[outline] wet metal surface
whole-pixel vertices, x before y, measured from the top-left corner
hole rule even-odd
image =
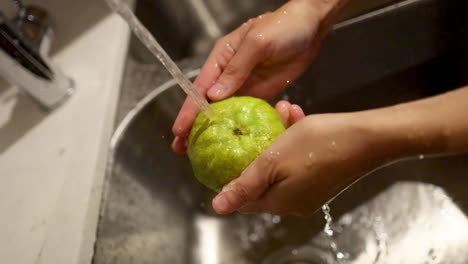
[[[145,64],[135,56],[129,56],[118,112],[117,129],[113,138],[94,260],[95,264],[118,263],[245,264],[327,263],[330,259],[329,242],[322,232],[324,224],[323,215],[318,213],[308,219],[262,215],[220,217],[214,214],[210,205],[213,194],[194,179],[187,157],[173,155],[170,146],[172,139],[171,127],[185,96],[172,81],[166,83],[168,76],[158,64]],[[453,230],[466,230],[466,216],[468,212],[468,154],[446,157],[406,160],[378,170],[350,187],[330,204],[334,218],[339,219],[336,243],[343,248],[350,263],[391,263],[427,264],[432,263],[466,263],[466,252],[458,249],[466,246],[466,233]],[[442,30],[431,31],[423,39],[394,34],[383,42],[384,35],[375,35],[377,24],[389,21],[378,17],[371,20],[372,26],[361,22],[344,27],[328,40],[329,44],[311,70],[280,97],[301,105],[307,114],[361,110],[412,100],[454,88],[466,82],[466,50],[452,43],[464,43],[464,39],[443,40],[441,46],[421,48],[422,43],[438,37]],[[427,0],[419,1],[424,9],[413,9],[404,18],[416,17],[420,23],[404,26],[410,32],[445,16],[432,12],[448,1]],[[179,62],[191,78],[195,77],[203,59],[189,58]],[[364,60],[355,56],[364,50],[354,36],[366,36],[363,43],[371,45]],[[339,63],[339,58],[345,58],[347,63]],[[450,213],[448,219],[440,210]],[[378,238],[386,244],[377,243]],[[387,33],[393,32],[389,26]]]
[[[182,91],[169,83],[154,90],[141,109],[133,112],[118,129],[113,141],[113,153],[96,247],[95,263],[259,263],[277,252],[281,252],[286,247],[302,247],[321,232],[324,223],[322,214],[316,214],[310,219],[300,219],[292,217],[277,217],[268,215],[219,217],[213,213],[210,204],[214,194],[194,180],[187,157],[173,155],[170,150],[172,122],[184,97]],[[432,231],[409,225],[402,225],[406,216],[408,223],[425,221],[436,224],[439,218],[431,219],[439,205],[429,206],[435,197],[427,194],[418,197],[417,192],[405,190],[399,192],[394,190],[376,202],[366,205],[367,201],[380,194],[396,182],[407,181],[432,184],[441,187],[454,201],[449,203],[451,209],[457,205],[465,215],[468,211],[468,195],[466,188],[468,181],[468,156],[462,155],[444,158],[404,161],[377,171],[351,187],[335,200],[331,205],[335,219],[361,205],[370,215],[378,214],[382,217],[398,217],[403,221],[394,226],[385,224],[389,235],[394,239],[410,236],[415,244],[421,244],[427,236],[436,235]],[[356,240],[356,229],[343,229],[354,235],[346,239]],[[400,255],[394,251],[402,248],[392,248],[392,254]],[[368,245],[364,240],[361,251]],[[365,256],[365,252],[360,251],[360,257]],[[412,232],[417,232],[419,236],[412,236]],[[423,201],[426,207],[419,208]],[[409,215],[402,215],[407,210]]]

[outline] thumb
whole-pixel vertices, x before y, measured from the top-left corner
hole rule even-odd
[[[248,203],[256,200],[267,190],[270,184],[274,182],[273,169],[272,167],[274,163],[272,157],[268,156],[267,152],[263,152],[257,159],[252,162],[240,176],[224,187],[222,191],[213,200],[213,207],[216,212],[223,215],[230,214],[240,209]]]
[[[245,82],[254,68],[264,56],[264,48],[266,45],[266,40],[259,39],[250,37],[248,33],[239,47],[235,54],[225,67],[215,83],[208,91],[207,94],[210,99],[214,101],[219,101],[234,94]]]

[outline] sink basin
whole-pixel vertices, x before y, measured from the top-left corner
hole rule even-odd
[[[144,51],[130,52],[119,107],[118,124],[111,143],[110,157],[95,250],[94,263],[179,263],[188,264],[255,263],[276,264],[299,263],[329,263],[317,253],[302,256],[298,249],[313,247],[312,251],[320,249],[328,254],[333,251],[329,248],[322,249],[327,238],[323,236],[324,219],[320,212],[306,219],[287,216],[249,215],[218,216],[212,211],[211,200],[215,194],[198,183],[194,177],[187,157],[173,155],[170,147],[172,139],[171,127],[185,97],[174,81],[170,81],[159,65],[142,61],[140,56]],[[467,23],[459,21],[457,10],[445,0],[408,1],[354,18],[344,20],[335,26],[316,62],[307,73],[284,94],[275,99],[286,98],[303,106],[306,113],[352,111],[384,106],[428,96],[455,88],[466,82],[467,63],[466,34],[462,33]],[[468,259],[462,252],[441,254],[450,248],[467,247],[468,234],[447,228],[446,232],[418,228],[421,223],[441,221],[440,212],[456,211],[457,218],[445,218],[449,227],[459,223],[467,230],[468,198],[468,154],[444,157],[421,157],[398,162],[375,171],[350,187],[330,203],[333,217],[343,223],[358,212],[378,213],[387,225],[388,241],[397,244],[401,241],[420,246],[429,237],[436,239],[443,236],[438,249],[421,246],[413,251],[428,253],[431,261],[442,263],[466,263]],[[195,55],[189,52],[180,63],[192,80],[197,76],[202,59],[186,58]],[[370,247],[356,235],[351,235],[347,242],[361,245],[355,251],[364,252]],[[387,253],[378,258],[383,261],[385,256],[413,254],[407,250]],[[141,1],[142,5],[150,3],[172,5],[170,1]],[[375,263],[362,260],[349,256],[348,263]],[[444,205],[433,202],[444,193]],[[344,234],[355,229],[351,226],[342,230]],[[205,1],[211,9],[217,1]],[[132,42],[132,51],[139,50],[138,45]],[[174,48],[173,52],[184,54],[183,49]],[[283,253],[298,257],[285,259]],[[431,256],[438,252],[436,259]],[[201,1],[182,1],[196,3]]]
[[[289,216],[251,215],[216,216],[211,207],[211,200],[215,194],[194,179],[188,158],[171,154],[171,125],[185,96],[174,81],[169,81],[150,92],[123,120],[117,128],[111,143],[111,159],[109,164],[108,179],[103,203],[94,263],[247,263],[283,264],[295,262],[275,262],[279,254],[288,248],[288,254],[296,248],[303,248],[305,244],[319,240],[325,222],[321,213],[305,219]],[[464,230],[468,230],[468,195],[466,191],[468,167],[468,154],[435,158],[418,158],[402,161],[374,172],[352,186],[334,200],[331,204],[333,217],[337,218],[359,207],[366,206],[367,202],[391,188],[395,183],[412,182],[415,189],[393,187],[393,192],[375,202],[371,208],[380,208],[381,216],[390,221],[395,218],[406,218],[410,222],[432,218],[441,208],[431,202],[436,198],[431,192],[420,197],[416,190],[428,184],[439,187],[448,194],[450,205],[460,210]],[[468,233],[462,235],[446,230],[443,234],[453,238],[459,246],[468,246]],[[423,238],[438,236],[428,230],[413,239],[413,243],[420,243]],[[397,229],[399,236],[409,233],[411,226]],[[199,73],[195,70],[187,73],[192,79]],[[406,215],[406,210],[416,211],[412,218]],[[464,255],[458,264],[468,260]],[[417,200],[426,205],[414,204]],[[332,263],[328,262],[302,262],[307,263]],[[213,258],[215,262],[205,261]]]

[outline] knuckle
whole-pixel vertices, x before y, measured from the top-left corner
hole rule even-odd
[[[223,38],[219,38],[215,43],[215,48],[217,49],[221,49],[227,42],[227,41],[226,37],[221,37]]]
[[[232,64],[228,64],[228,65],[224,70],[223,75],[230,77],[236,77],[241,73],[241,69],[237,66]]]
[[[216,49],[216,60],[219,65],[224,68],[229,62],[233,57],[235,55],[236,51],[233,47],[228,41],[223,38],[219,40],[218,40],[215,46],[216,46],[215,51]]]
[[[240,203],[244,204],[250,201],[251,200],[251,196],[248,190],[243,183],[239,182],[236,182],[234,185],[233,189],[234,189],[240,202]]]
[[[245,39],[246,43],[254,50],[257,51],[261,51],[263,52],[268,50],[272,43],[270,37],[263,32],[259,30],[251,29],[253,30],[250,30]]]
[[[275,152],[270,151],[266,150],[268,151],[265,151],[257,157],[256,161],[256,166],[258,166],[258,170],[262,172],[265,177],[268,181],[267,184],[270,185],[274,183],[275,181],[275,174],[274,172],[276,171],[275,167],[277,166],[278,162],[278,154],[277,156]]]

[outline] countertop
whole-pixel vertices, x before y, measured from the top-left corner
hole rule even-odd
[[[33,263],[90,263],[93,247],[109,140],[112,132],[124,64],[127,53],[129,30],[120,18],[115,15],[107,15],[73,38],[75,39],[55,53],[53,60],[65,72],[73,78],[76,84],[77,91],[62,107],[51,113],[47,114],[39,110],[32,100],[4,82],[0,84],[0,246],[0,263],[28,264]]]

